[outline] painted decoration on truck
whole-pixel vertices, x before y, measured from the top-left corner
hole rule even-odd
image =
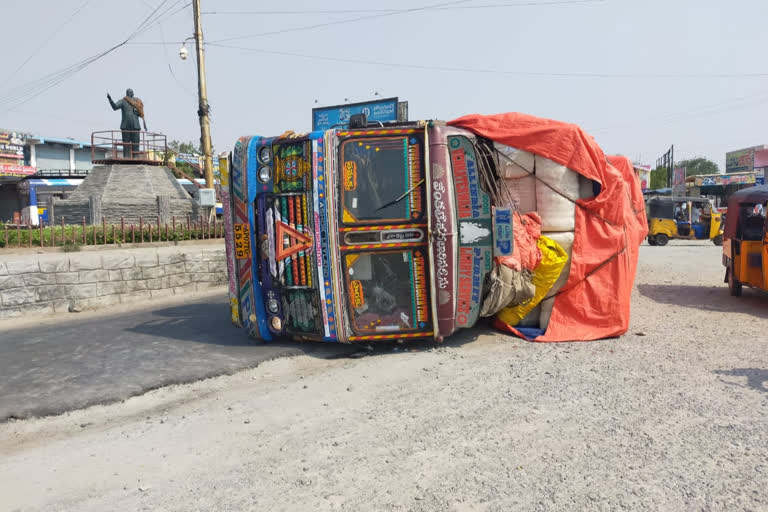
[[[274,151],[275,189],[276,192],[291,192],[307,190],[309,185],[307,182],[310,175],[310,161],[305,154],[310,150],[306,141],[296,142],[275,144]]]
[[[459,275],[459,283],[457,307],[457,324],[461,327],[469,327],[475,324],[479,315],[479,306],[481,298],[484,275],[490,271],[492,263],[491,250],[485,247],[460,247],[458,271]]]
[[[243,137],[236,143],[233,153],[231,169],[231,195],[233,224],[249,224],[248,189],[247,167],[248,163],[248,147],[252,141],[251,137]],[[237,272],[237,283],[240,312],[240,320],[251,336],[257,335],[256,317],[254,306],[254,299],[252,281],[252,267],[250,259],[241,259],[236,261],[235,267]],[[234,253],[234,240],[228,245]]]
[[[265,340],[272,340],[272,335],[267,324],[267,314],[265,306],[264,292],[258,275],[259,269],[259,252],[253,248],[258,235],[256,213],[257,207],[256,198],[258,193],[264,190],[264,186],[256,176],[260,167],[258,155],[262,148],[269,147],[270,140],[256,137],[249,139],[245,160],[247,165],[244,174],[246,178],[245,183],[246,187],[248,228],[251,244],[251,256],[248,260],[249,275],[253,314],[249,334],[254,337],[258,335]]]
[[[228,291],[232,323],[238,327],[242,327],[242,323],[240,317],[238,294],[237,279],[233,246],[233,226],[229,174],[229,163],[232,157],[231,152],[229,157],[220,159],[220,172],[221,196],[223,208],[224,226],[228,280]]]
[[[449,136],[448,147],[455,188],[459,235],[458,290],[456,323],[458,327],[470,327],[478,321],[484,276],[492,269],[493,222],[492,224],[490,198],[480,186],[478,163],[474,147],[469,139],[463,136]]]
[[[220,180],[221,198],[223,207],[224,227],[224,231],[226,251],[226,259],[228,278],[228,293],[229,297],[232,323],[238,327],[242,327],[239,311],[239,307],[237,277],[235,267],[235,260],[233,236],[233,226],[231,202],[229,174],[229,167],[228,163],[231,158],[231,153],[229,159],[225,158],[220,159]]]
[[[334,299],[331,268],[331,255],[329,233],[328,194],[333,185],[328,185],[329,177],[327,173],[325,146],[322,134],[313,134],[312,145],[312,160],[313,194],[314,230],[316,234],[314,238],[315,250],[315,259],[318,278],[318,285],[324,332],[324,340],[329,341],[337,341],[337,330],[334,311]]]

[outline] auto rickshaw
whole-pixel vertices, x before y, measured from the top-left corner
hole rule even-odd
[[[646,204],[649,232],[647,239],[651,246],[665,246],[670,239],[699,240],[712,240],[715,245],[720,246],[723,242],[723,234],[721,224],[721,214],[717,212],[706,198],[696,197],[656,197],[648,200]]]
[[[729,198],[727,219],[724,232],[723,255],[723,264],[726,268],[725,279],[732,296],[740,296],[744,285],[768,291],[768,235],[766,221],[766,210],[768,206],[768,185],[739,190]]]

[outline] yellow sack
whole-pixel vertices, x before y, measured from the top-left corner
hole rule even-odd
[[[542,260],[533,272],[532,281],[536,290],[533,298],[529,302],[512,307],[503,308],[496,316],[502,322],[510,326],[515,326],[533,309],[541,302],[557,280],[568,260],[568,255],[557,242],[543,235],[537,241],[537,245],[542,255]]]

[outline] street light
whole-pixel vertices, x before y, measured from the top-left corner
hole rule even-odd
[[[193,37],[189,37],[185,39],[179,51],[179,56],[184,60],[188,54],[186,47],[186,42],[191,39],[195,40],[198,77],[198,115],[200,123],[201,135],[201,143],[203,155],[205,182],[206,180],[206,188],[214,188],[213,174],[212,151],[210,132],[210,124],[209,115],[210,107],[207,100],[207,88],[205,74],[204,47],[201,19],[200,0],[192,0],[195,30]]]
[[[192,36],[187,38],[182,42],[181,48],[179,50],[179,56],[182,60],[186,60],[188,56],[189,53],[186,47],[186,42],[195,38]]]

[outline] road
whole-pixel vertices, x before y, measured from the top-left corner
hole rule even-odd
[[[235,372],[277,357],[310,353],[322,357],[335,353],[332,348],[321,345],[275,344],[259,344],[230,324],[226,291],[193,298],[185,302],[154,303],[139,310],[107,310],[78,317],[72,314],[45,319],[40,325],[16,327],[7,321],[0,329],[0,417],[0,422],[13,418],[50,415],[94,405],[123,400],[151,389]]]
[[[718,249],[710,244],[672,243],[667,247],[642,247],[630,331],[620,338],[587,343],[535,344],[487,331],[469,331],[438,348],[420,346],[408,353],[384,348],[360,359],[299,356],[274,360],[232,375],[154,390],[121,402],[53,417],[0,423],[0,509],[54,511],[148,510],[445,511],[559,511],[563,510],[768,511],[768,296],[748,289],[740,299],[728,296]],[[172,322],[180,316],[166,313],[141,322]],[[178,337],[198,337],[194,327]],[[204,343],[179,340],[183,347]],[[127,337],[146,330],[122,331]],[[205,323],[185,314],[196,326]]]

